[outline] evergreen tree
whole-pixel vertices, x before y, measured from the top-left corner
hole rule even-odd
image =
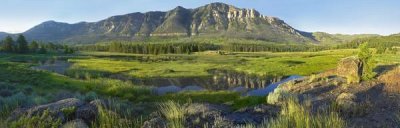
[[[7,36],[4,40],[2,45],[4,45],[2,47],[4,52],[9,52],[9,53],[13,52],[13,48],[14,50],[13,45],[14,41],[13,40],[10,36]]]
[[[46,54],[47,52],[46,48],[45,48],[42,46],[41,46],[38,52],[40,54]]]
[[[368,80],[372,79],[375,75],[374,71],[373,73],[374,64],[372,58],[372,52],[368,47],[368,42],[365,42],[359,46],[359,51],[358,56],[362,62],[363,66],[361,79],[362,78],[364,80]]]
[[[29,46],[29,49],[33,52],[37,52],[37,51],[39,48],[39,46],[37,42],[36,41],[32,41]]]
[[[24,36],[23,35],[19,35],[17,39],[17,52],[20,53],[27,53],[29,51],[28,44]]]
[[[64,51],[65,54],[70,54],[74,53],[73,49],[72,49],[67,46],[65,46]]]

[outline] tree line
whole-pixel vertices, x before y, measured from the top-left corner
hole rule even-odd
[[[264,44],[256,43],[252,44],[244,43],[226,43],[224,44],[206,43],[191,42],[187,43],[141,43],[129,42],[131,43],[125,42],[110,42],[112,43],[75,46],[74,48],[81,51],[92,51],[115,52],[127,53],[144,54],[190,54],[194,52],[199,52],[211,50],[220,50],[228,52],[290,52],[313,51],[319,51],[329,49],[329,48],[324,46],[308,45],[296,45],[268,44]]]
[[[365,47],[371,48],[375,48],[377,54],[388,53],[397,53],[399,49],[396,47],[400,47],[400,36],[385,36],[381,37],[377,37],[365,38],[357,39],[347,43],[341,44],[336,46],[335,49],[353,49],[358,47],[365,43],[366,46]]]
[[[222,46],[222,50],[232,52],[307,52],[305,51],[311,52],[325,50],[329,49],[330,48],[325,46],[309,45],[303,44],[299,45],[295,44],[264,44],[256,43],[252,44],[246,43],[228,43],[230,44],[225,44]]]
[[[45,43],[43,42],[39,43],[38,41],[34,41],[34,40],[29,43],[23,35],[21,34],[22,35],[18,35],[17,39],[15,40],[10,36],[5,37],[4,39],[0,41],[1,49],[0,49],[2,52],[9,53],[17,53],[21,54],[34,53],[44,54],[48,52],[49,50],[51,51],[55,51],[64,50],[64,54],[65,53],[69,54],[74,53],[74,50],[68,46],[67,45],[63,45],[51,43]]]
[[[219,47],[221,46],[210,43],[135,43],[113,42],[109,44],[100,44],[90,45],[80,46],[74,47],[78,50],[83,51],[101,51],[118,52],[125,53],[146,54],[156,54],[154,55],[161,54],[190,54],[194,52],[199,52],[209,50],[217,50],[221,48]]]

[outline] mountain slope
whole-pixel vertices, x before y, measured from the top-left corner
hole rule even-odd
[[[282,20],[274,17],[263,16],[257,11],[253,9],[242,9],[222,3],[214,3],[193,9],[187,9],[180,6],[167,12],[159,12],[159,11],[143,13],[133,13],[124,15],[114,16],[101,21],[88,23],[84,22],[73,24],[62,23],[53,21],[48,21],[38,25],[23,33],[30,39],[47,41],[66,42],[93,43],[100,40],[131,40],[138,37],[157,36],[224,36],[240,38],[248,38],[259,39],[276,42],[313,42],[315,40],[309,36],[311,34],[296,30]]]
[[[313,38],[318,41],[325,44],[329,44],[344,43],[352,41],[358,39],[368,38],[373,37],[378,37],[382,35],[374,34],[356,34],[352,35],[340,34],[331,34],[323,32],[315,32],[313,33],[312,34],[312,38]]]
[[[4,32],[0,32],[0,40],[1,40],[7,36],[8,35],[10,34]]]

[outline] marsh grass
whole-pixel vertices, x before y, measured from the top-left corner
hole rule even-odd
[[[161,55],[167,57],[174,57],[179,56],[175,61],[162,61],[142,62],[139,60],[115,60],[104,58],[97,58],[69,59],[69,61],[74,63],[73,68],[79,68],[83,70],[90,70],[102,72],[119,73],[123,72],[132,77],[144,78],[165,77],[191,77],[208,76],[213,75],[206,71],[214,68],[231,70],[262,76],[266,75],[283,76],[287,76],[295,74],[300,75],[308,75],[330,69],[335,68],[338,60],[344,57],[354,55],[353,50],[327,50],[329,51],[311,52],[302,52],[272,53],[268,52],[252,53],[236,53],[233,55],[206,55],[202,54],[188,55]],[[137,56],[137,54],[121,54],[121,56],[129,57],[133,55]],[[191,60],[184,59],[189,57]],[[146,56],[153,57],[148,55],[141,55]]]
[[[322,111],[318,113],[315,114],[311,113],[311,108],[305,107],[304,105],[300,104],[298,100],[293,98],[290,98],[287,102],[282,108],[280,116],[274,119],[268,121],[267,127],[272,128],[281,128],[285,127],[300,128],[342,128],[346,126],[346,122],[342,119],[339,116],[339,114],[333,111]]]
[[[120,106],[124,106],[119,102],[115,100],[108,100],[108,101],[107,105],[100,103],[96,104],[96,105],[98,109],[98,115],[96,119],[92,124],[92,127],[103,128],[116,128],[114,127],[123,128],[138,128],[142,127],[144,122],[144,118],[141,116],[135,115],[131,115],[131,110],[122,107]]]
[[[162,115],[166,118],[168,122],[168,126],[171,128],[184,128],[185,117],[186,111],[184,107],[180,104],[176,102],[172,101],[167,101],[167,102],[160,104],[160,106],[159,108]]]

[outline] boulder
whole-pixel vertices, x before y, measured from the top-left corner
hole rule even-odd
[[[167,121],[164,119],[160,117],[155,117],[157,118],[153,118],[145,122],[144,123],[142,127],[143,128],[167,128]]]
[[[336,99],[337,104],[338,104],[341,109],[342,110],[346,112],[349,112],[353,110],[353,108],[357,106],[356,99],[357,99],[356,95],[355,95],[351,93],[341,93]]]
[[[70,98],[51,103],[37,106],[29,108],[21,108],[14,110],[12,116],[10,116],[8,120],[11,121],[17,120],[21,117],[24,116],[28,117],[39,116],[45,111],[48,111],[53,118],[59,119],[64,123],[69,121],[70,120],[74,120],[79,119],[83,121],[87,124],[91,124],[95,119],[98,113],[96,105],[82,102],[81,100],[74,98]]]
[[[43,112],[47,110],[51,115],[52,116],[56,118],[62,120],[60,121],[65,122],[67,118],[63,111],[64,108],[78,108],[84,104],[84,103],[79,100],[80,99],[73,98],[69,98],[71,99],[66,99],[58,101],[53,103],[42,105],[37,106],[27,109],[19,109],[15,110],[9,120],[15,120],[22,116],[32,117],[33,116],[38,116],[42,114]]]
[[[347,57],[349,58],[345,58],[340,61],[337,68],[336,73],[339,76],[344,77],[346,78],[348,83],[356,83],[360,82],[362,73],[363,65],[362,61],[359,58],[355,57]]]
[[[75,116],[75,118],[80,119],[82,119],[85,123],[90,124],[95,120],[98,115],[98,111],[97,106],[96,106],[92,104],[86,104],[76,109]]]

